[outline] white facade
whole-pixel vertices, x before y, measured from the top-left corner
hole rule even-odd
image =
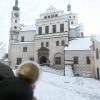
[[[91,38],[91,40],[93,44],[92,48],[94,52],[93,54],[94,54],[95,68],[94,69],[95,77],[98,79],[100,79],[100,36],[95,36]]]
[[[51,6],[43,13],[42,13],[38,19],[36,19],[36,24],[35,28],[34,25],[24,25],[20,24],[19,19],[20,19],[19,12],[18,4],[17,0],[16,0],[15,5],[13,8],[11,20],[11,26],[9,42],[9,60],[10,66],[15,67],[15,66],[20,64],[22,61],[29,60],[33,60],[37,62],[42,65],[45,64],[46,64],[51,67],[58,69],[64,69],[64,51],[65,43],[67,46],[69,42],[69,38],[81,37],[81,32],[84,32],[80,30],[81,28],[80,24],[78,22],[78,16],[76,13],[72,13],[71,10],[71,5],[69,6],[68,4],[68,10],[65,14],[63,10],[56,9],[55,7]],[[17,20],[17,23],[14,21]],[[13,27],[16,26],[17,28]],[[17,14],[17,15],[15,14],[16,12]]]

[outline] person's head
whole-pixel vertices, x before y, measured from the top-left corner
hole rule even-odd
[[[0,62],[0,80],[7,78],[8,78],[14,77],[14,74],[11,68],[9,68],[11,67],[5,64]]]
[[[23,79],[29,83],[30,84],[36,84],[34,83],[38,80],[40,73],[39,65],[37,63],[30,61],[25,61],[27,62],[23,62],[21,65],[20,64],[16,74],[18,77]]]

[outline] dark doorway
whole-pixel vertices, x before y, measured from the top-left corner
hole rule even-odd
[[[38,63],[40,64],[44,64],[48,63],[49,53],[49,49],[45,47],[40,47],[42,48],[38,49]]]
[[[97,79],[99,79],[99,68],[97,68]]]
[[[48,63],[47,62],[47,58],[44,56],[43,55],[40,59],[40,64]]]

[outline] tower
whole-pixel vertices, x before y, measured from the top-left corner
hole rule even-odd
[[[69,3],[67,6],[67,11],[70,12],[71,12],[71,5]]]
[[[12,44],[17,42],[18,40],[19,28],[20,30],[19,25],[20,27],[19,20],[20,22],[19,14],[19,10],[20,10],[18,6],[18,0],[15,0],[15,4],[12,9],[11,21],[11,25],[9,37],[9,44],[8,53],[9,65],[12,66],[13,54],[12,55],[13,51],[13,45]]]
[[[11,23],[10,36],[10,40],[16,41],[18,37],[19,29],[19,19],[20,21],[19,16],[19,10],[20,10],[18,6],[18,0],[15,0],[15,5],[13,7],[11,18]]]

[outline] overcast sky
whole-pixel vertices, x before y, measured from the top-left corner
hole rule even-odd
[[[51,5],[55,6],[57,9],[61,9],[65,11],[66,13],[67,9],[67,5],[70,1],[70,3],[72,7],[72,11],[78,13],[79,15],[79,22],[82,22],[84,26],[85,32],[85,34],[89,34],[87,35],[94,34],[100,34],[99,30],[100,28],[99,29],[100,24],[99,26],[100,20],[100,0],[19,0],[20,14],[20,22],[27,25],[31,25],[35,23],[35,19],[39,17],[39,13],[40,14],[43,12]],[[9,40],[9,35],[11,16],[12,7],[14,6],[15,0],[0,0],[0,41],[2,41],[6,43],[8,46]]]

